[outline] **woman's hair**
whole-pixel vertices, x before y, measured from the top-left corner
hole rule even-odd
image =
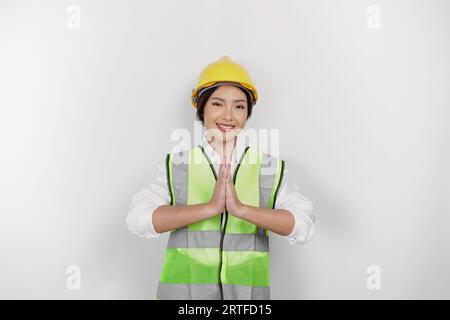
[[[217,86],[205,90],[198,98],[197,107],[197,119],[199,119],[204,125],[204,111],[206,103],[212,94],[219,86]],[[252,111],[253,106],[251,97],[249,93],[241,88],[237,87],[243,91],[246,96],[247,100],[247,111],[248,109],[247,119],[251,117]]]

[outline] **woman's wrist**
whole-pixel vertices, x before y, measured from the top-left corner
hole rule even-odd
[[[204,214],[209,218],[210,217],[212,217],[220,213],[216,206],[212,203],[209,202],[202,205],[203,207]]]
[[[233,213],[236,216],[240,218],[244,219],[248,212],[249,208],[247,205],[240,203],[235,209]]]

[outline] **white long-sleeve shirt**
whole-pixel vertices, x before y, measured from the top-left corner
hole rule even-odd
[[[165,163],[165,157],[161,157],[161,160],[156,162],[152,176],[146,180],[144,184],[141,188],[133,197],[128,209],[128,213],[126,219],[127,227],[131,233],[146,239],[159,237],[160,233],[156,232],[153,226],[152,219],[153,212],[158,206],[170,204],[170,197],[167,184],[167,179]],[[285,167],[283,176],[276,199],[275,205],[275,209],[284,209],[289,211],[293,215],[295,222],[292,232],[288,235],[283,237],[287,239],[291,245],[303,243],[309,240],[312,236],[314,232],[315,215],[312,202],[303,195]],[[230,168],[233,175],[238,162],[246,147],[243,134],[238,134],[235,147],[232,154]],[[202,144],[217,173],[221,162],[220,157],[204,136]]]

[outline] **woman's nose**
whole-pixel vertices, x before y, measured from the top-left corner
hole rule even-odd
[[[225,119],[231,120],[232,118],[232,112],[231,108],[227,108],[229,107],[223,109],[225,109],[224,111],[224,115]]]

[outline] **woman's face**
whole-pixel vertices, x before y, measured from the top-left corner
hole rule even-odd
[[[208,137],[213,136],[222,141],[227,142],[233,139],[244,127],[247,120],[248,109],[246,96],[242,90],[232,85],[222,85],[215,90],[206,102],[204,112],[204,122],[208,132]]]

